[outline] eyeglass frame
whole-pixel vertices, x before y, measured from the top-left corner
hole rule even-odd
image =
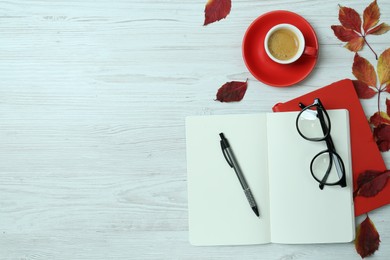
[[[311,174],[316,181],[320,183],[319,187],[322,191],[325,185],[330,186],[340,185],[342,187],[346,187],[346,176],[345,167],[342,159],[336,151],[332,138],[330,134],[331,130],[331,122],[328,114],[326,110],[322,104],[319,98],[315,98],[313,104],[306,106],[301,103],[298,103],[302,110],[297,116],[296,121],[296,126],[297,130],[301,137],[307,140],[316,142],[325,141],[327,146],[327,149],[320,152],[314,156],[310,164],[310,168]],[[325,137],[319,138],[309,138],[303,134],[300,130],[298,125],[299,119],[302,113],[316,106],[317,116],[320,121],[321,127]],[[330,161],[329,165],[322,180],[318,179],[313,172],[313,164],[317,157],[328,152]],[[340,178],[337,182],[331,183],[326,182],[331,170],[334,163],[336,170]],[[324,113],[329,124],[327,125],[324,118]]]

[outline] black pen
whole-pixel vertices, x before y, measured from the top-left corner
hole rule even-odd
[[[225,137],[223,133],[219,134],[221,138],[220,143],[223,154],[229,166],[233,168],[238,178],[243,189],[250,206],[256,215],[259,217],[259,213],[258,208],[255,201],[250,189],[242,173],[233,153],[228,141]]]

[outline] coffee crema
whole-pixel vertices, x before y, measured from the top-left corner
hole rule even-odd
[[[270,36],[268,40],[268,48],[270,52],[276,59],[281,60],[289,60],[295,56],[299,48],[299,42],[298,38],[295,33],[288,29],[281,28],[273,32]]]

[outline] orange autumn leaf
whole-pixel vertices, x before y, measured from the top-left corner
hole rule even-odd
[[[369,61],[362,57],[357,53],[356,53],[354,57],[354,62],[352,68],[353,75],[359,80],[371,87],[376,87],[377,83],[377,78],[376,73],[374,68]]]
[[[384,34],[385,33],[390,30],[390,26],[389,25],[385,23],[381,23],[381,24],[369,30],[368,30],[367,34],[378,35]]]
[[[370,4],[364,11],[363,16],[363,28],[364,32],[367,32],[370,28],[374,26],[379,22],[380,14],[379,8],[377,4],[376,0]]]
[[[351,51],[354,52],[360,51],[363,48],[364,44],[364,39],[362,37],[358,37],[349,41],[344,47],[345,47]]]
[[[208,25],[209,24],[220,20],[224,18],[230,13],[231,7],[231,0],[208,0],[205,7],[205,15],[204,26]]]
[[[390,83],[390,48],[388,48],[381,54],[378,60],[377,67],[378,76],[380,83],[381,84]]]
[[[372,255],[379,248],[380,240],[379,234],[376,229],[373,223],[368,216],[367,216],[365,220],[358,226],[356,234],[355,245],[356,250],[360,255],[363,258]]]

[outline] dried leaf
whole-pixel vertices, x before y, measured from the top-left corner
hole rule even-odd
[[[381,85],[382,84],[389,83],[390,81],[390,48],[388,48],[381,54],[378,60],[377,67],[378,77]]]
[[[386,99],[386,111],[389,116],[390,114],[390,101],[387,97]]]
[[[219,88],[215,99],[221,102],[228,102],[241,101],[243,98],[246,92],[247,88],[247,81],[243,82],[236,81],[232,81],[226,83]]]
[[[362,258],[373,254],[379,247],[380,239],[379,234],[376,229],[373,223],[368,216],[367,216],[365,220],[358,226],[356,234],[355,245],[356,250]]]
[[[371,98],[377,94],[377,90],[370,87],[366,84],[365,83],[358,80],[354,80],[352,81],[355,88],[355,90],[357,94],[360,99],[367,99]]]
[[[371,30],[368,30],[366,34],[369,35],[367,34],[376,35],[380,35],[385,33],[390,30],[390,26],[389,25],[385,23],[381,23],[381,24],[375,27],[370,29]]]
[[[376,113],[370,117],[369,121],[374,127],[378,127],[378,126],[383,124],[390,125],[390,118],[388,114],[382,111]]]
[[[357,190],[354,192],[354,196],[372,197],[379,193],[386,185],[388,179],[390,175],[389,176],[390,171],[387,170],[383,172],[375,171],[371,171],[369,170],[359,175],[357,182],[357,186],[358,186]]]
[[[363,48],[364,44],[364,39],[361,37],[357,37],[359,38],[355,38],[348,42],[344,47],[345,47],[351,51],[353,52],[357,52],[361,50]]]
[[[346,28],[354,30],[357,32],[360,32],[361,30],[361,20],[360,16],[354,9],[347,7],[340,6],[339,13],[339,19],[341,24]]]
[[[209,24],[220,20],[224,18],[230,13],[231,7],[231,0],[208,0],[205,7],[205,15],[204,26]]]
[[[352,66],[352,71],[355,77],[369,86],[376,87],[377,83],[377,76],[374,68],[369,61],[364,58],[360,56],[356,53],[354,59],[353,68]]]
[[[334,32],[335,36],[341,41],[346,42],[348,42],[356,38],[358,38],[360,37],[354,30],[350,29],[348,29],[340,25],[332,25],[331,28]]]
[[[363,29],[365,33],[372,27],[376,25],[379,22],[380,14],[379,8],[377,4],[376,0],[370,4],[370,5],[365,8],[363,15]]]
[[[331,26],[334,33],[338,39],[344,42],[349,42],[344,46],[351,51],[356,52],[360,51],[366,43],[374,54],[376,59],[378,59],[377,55],[367,41],[366,36],[370,34],[374,35],[378,35],[383,34],[390,30],[390,26],[385,23],[382,23],[378,25],[380,16],[380,11],[378,6],[376,0],[374,0],[370,5],[366,7],[363,13],[363,27],[362,24],[362,20],[360,16],[354,9],[347,7],[340,6],[339,11],[339,18],[341,25],[335,25]]]
[[[363,185],[371,181],[375,178],[384,173],[384,172],[379,171],[375,170],[368,170],[360,174],[359,175],[357,179],[357,183],[358,189]]]
[[[374,129],[374,134],[378,147],[381,152],[385,152],[390,150],[390,125],[386,124],[382,124],[380,125]]]

